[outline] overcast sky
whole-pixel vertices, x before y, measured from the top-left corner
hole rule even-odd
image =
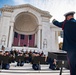
[[[75,11],[76,13],[76,0],[0,0],[0,8],[4,6],[5,5],[15,5],[26,4],[30,4],[40,9],[47,11],[49,11],[52,16],[53,16],[52,19],[54,18],[60,21],[63,21],[64,20],[64,16],[63,15],[67,12],[71,11]],[[76,14],[75,17],[76,19]]]

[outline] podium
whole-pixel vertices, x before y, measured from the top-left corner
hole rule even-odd
[[[57,61],[61,61],[61,65],[60,74],[58,75],[62,75],[62,71],[64,63],[64,61],[67,61],[67,53],[63,51],[58,51],[60,52],[48,52],[48,57],[54,59],[59,60]]]

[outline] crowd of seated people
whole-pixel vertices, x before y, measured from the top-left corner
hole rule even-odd
[[[36,58],[39,57],[39,60],[42,56],[43,57],[45,58],[44,63],[49,64],[50,64],[49,68],[53,70],[54,70],[58,69],[56,67],[56,60],[54,59],[49,58],[45,55],[43,51],[42,52],[38,52],[34,50],[35,51],[30,51],[32,50],[28,51],[27,50],[25,51],[21,50],[23,51],[21,51],[14,49],[15,50],[7,51],[2,50],[4,51],[0,51],[0,56],[8,56],[9,60],[8,58],[8,62],[4,63],[6,62],[1,62],[3,61],[4,60],[0,59],[0,65],[2,69],[9,69],[10,67],[10,63],[12,62],[13,64],[16,60],[17,63],[16,66],[24,66],[24,63],[32,63],[32,68],[35,70],[40,70],[41,69],[40,62],[40,61],[38,63],[34,63],[34,60],[33,60],[35,56]],[[3,47],[2,46],[2,48],[3,48]],[[2,60],[2,61],[1,61],[1,60]]]

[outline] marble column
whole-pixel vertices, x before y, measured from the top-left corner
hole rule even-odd
[[[55,31],[55,39],[56,49],[59,50],[58,39],[58,31]]]
[[[37,47],[37,33],[35,33],[35,47]]]
[[[37,46],[40,50],[40,28],[38,31],[38,37],[36,38],[38,38],[37,42]]]
[[[9,38],[8,41],[9,39],[8,46],[9,47],[11,47],[13,42],[13,28],[14,24],[15,23],[11,22],[10,28],[9,31],[10,29],[9,34]]]

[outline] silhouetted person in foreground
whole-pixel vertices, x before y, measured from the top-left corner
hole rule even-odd
[[[69,12],[65,14],[64,13],[65,19],[63,22],[60,22],[54,19],[52,22],[53,22],[53,24],[63,29],[63,45],[62,50],[67,51],[67,55],[69,63],[70,69],[70,75],[76,75],[76,19],[75,21],[74,16],[75,12]]]

